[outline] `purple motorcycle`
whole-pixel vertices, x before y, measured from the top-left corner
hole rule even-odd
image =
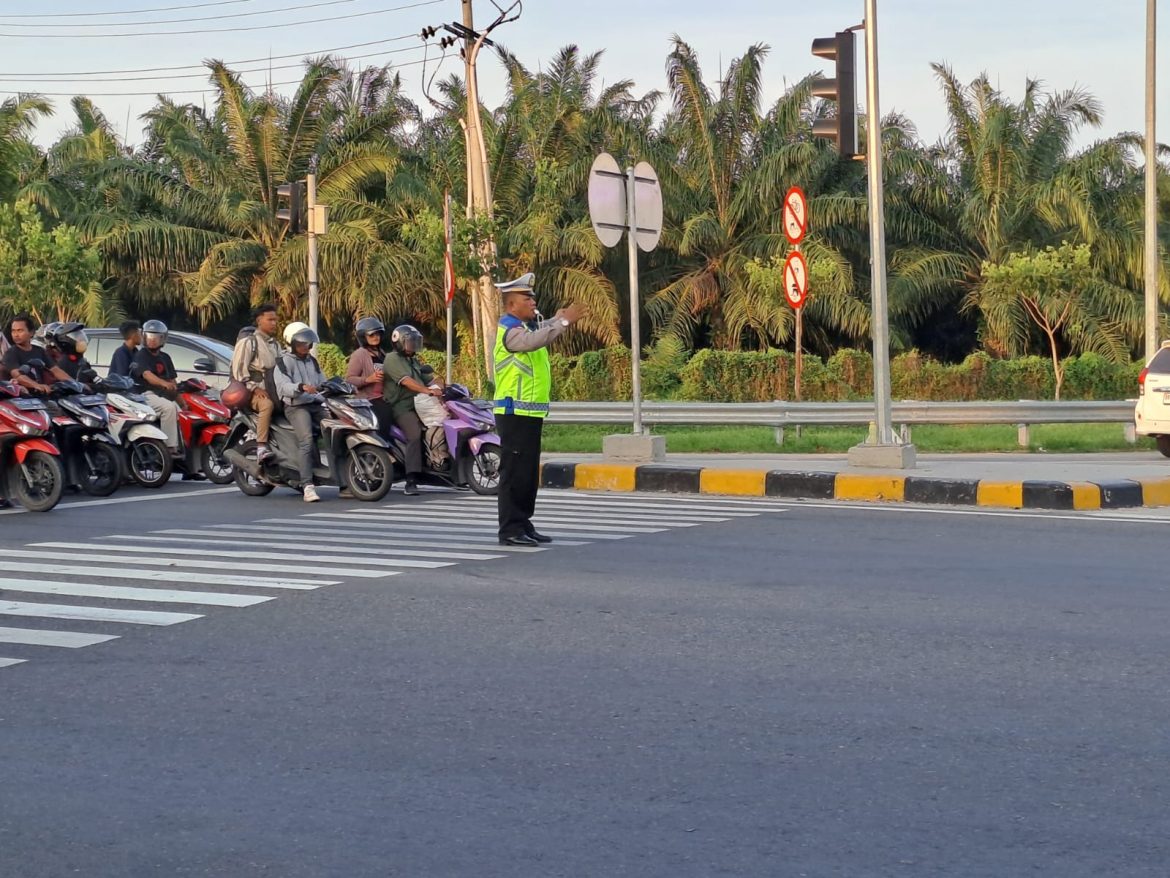
[[[424,465],[420,483],[454,487],[468,487],[479,495],[496,495],[499,489],[501,456],[499,436],[495,433],[495,421],[491,402],[472,398],[467,388],[459,384],[450,384],[445,388],[442,399],[448,415],[441,428],[435,428],[436,437],[427,436],[432,430],[424,430]],[[405,478],[404,466],[406,438],[397,426],[392,426],[390,433],[390,451],[394,459],[395,480]],[[445,440],[447,453],[446,460],[437,461],[433,439]]]

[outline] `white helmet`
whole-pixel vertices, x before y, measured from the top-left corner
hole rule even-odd
[[[306,323],[297,321],[289,324],[284,331],[283,336],[284,340],[287,345],[291,346],[293,336],[299,332],[310,329]]]

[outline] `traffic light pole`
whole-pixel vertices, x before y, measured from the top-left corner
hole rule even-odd
[[[306,203],[308,220],[307,227],[309,306],[309,326],[315,333],[319,333],[318,326],[319,301],[318,260],[317,237],[314,226],[316,202],[316,173],[309,173],[306,178]]]
[[[867,102],[867,159],[871,262],[872,330],[875,413],[874,427],[867,441],[849,450],[850,465],[906,469],[915,465],[915,448],[911,445],[902,445],[895,442],[892,426],[892,394],[890,368],[886,252],[884,213],[883,158],[881,144],[881,117],[879,97],[876,0],[865,0],[866,80]]]
[[[1145,242],[1144,262],[1145,284],[1145,357],[1147,361],[1154,356],[1158,348],[1159,254],[1157,229],[1158,223],[1156,108],[1156,0],[1147,0],[1146,45],[1145,117],[1146,129],[1145,152]]]

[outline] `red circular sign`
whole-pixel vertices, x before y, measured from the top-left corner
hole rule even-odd
[[[801,252],[795,251],[790,253],[786,260],[783,273],[785,297],[791,306],[798,309],[803,305],[809,289],[809,274],[807,262]]]
[[[784,232],[789,242],[794,245],[799,244],[806,235],[808,227],[808,203],[804,192],[798,187],[794,186],[789,189],[785,196],[783,211],[783,222]]]

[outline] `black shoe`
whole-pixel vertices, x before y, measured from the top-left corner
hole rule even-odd
[[[527,531],[527,536],[538,543],[549,543],[553,542],[553,538],[542,534],[534,530]]]
[[[420,493],[415,479],[408,478],[405,483],[404,490],[404,494],[414,496],[419,495]]]
[[[0,497],[0,509],[6,509],[13,508],[13,503],[6,499]]]
[[[502,545],[529,547],[535,547],[539,545],[538,541],[526,534],[520,534],[520,535],[508,537],[500,537],[498,542]]]

